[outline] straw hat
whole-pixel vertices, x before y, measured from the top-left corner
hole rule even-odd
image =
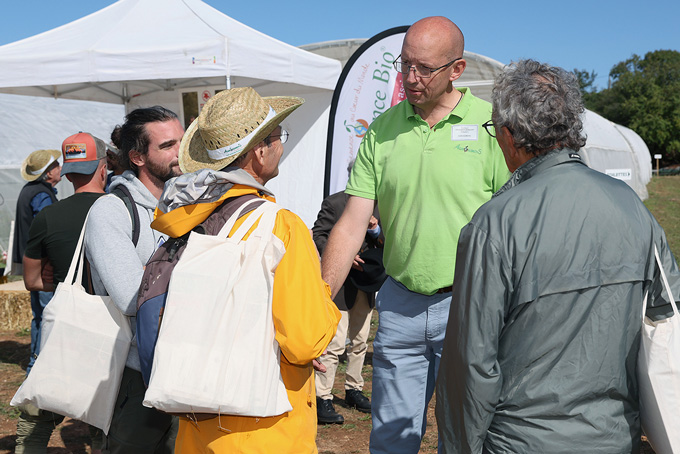
[[[187,129],[180,144],[179,159],[180,167],[184,173],[193,172],[204,168],[216,170],[222,169],[263,140],[289,115],[305,102],[302,98],[292,97],[261,97],[252,87],[240,87],[219,92],[206,103],[198,117]]]
[[[53,162],[58,160],[61,156],[61,150],[46,149],[48,150],[38,150],[31,153],[23,162],[21,168],[21,175],[23,179],[30,182],[39,178]]]

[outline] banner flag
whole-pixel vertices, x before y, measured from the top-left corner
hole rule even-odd
[[[402,83],[402,75],[395,70],[393,64],[400,52],[404,36],[409,26],[400,26],[381,32],[364,43],[351,57],[343,69],[334,91],[330,112],[326,156],[326,165],[324,183],[324,198],[333,193],[344,191],[349,175],[348,168],[355,158],[360,143],[372,121],[390,107],[405,99],[405,94]]]

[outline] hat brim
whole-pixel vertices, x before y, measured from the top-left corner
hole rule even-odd
[[[44,172],[36,175],[27,173],[27,169],[29,156],[22,161],[21,171],[21,175],[24,180],[29,182],[38,179]],[[61,158],[62,154],[60,150],[55,150],[52,149],[48,150],[44,150],[50,154],[54,159],[54,161],[58,161]]]
[[[63,164],[61,172],[61,176],[68,174],[77,174],[90,175],[94,173],[97,169],[99,165],[99,159],[93,161],[71,162],[67,162]]]
[[[220,170],[227,166],[241,155],[263,140],[289,115],[304,103],[303,98],[293,97],[263,97],[262,99],[270,105],[276,113],[251,139],[244,148],[243,153],[216,161],[210,158],[198,130],[198,119],[195,119],[187,129],[181,141],[179,153],[179,164],[182,172],[189,173],[204,169]]]

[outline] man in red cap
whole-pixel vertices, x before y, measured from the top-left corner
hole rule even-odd
[[[46,207],[37,214],[31,225],[23,260],[24,282],[27,290],[53,292],[57,284],[65,279],[77,244],[79,235],[90,207],[103,193],[107,175],[106,160],[106,143],[88,133],[81,132],[67,138],[62,145],[63,165],[60,172],[74,185],[75,193],[71,196]],[[17,440],[16,453],[45,451],[54,427],[63,421],[63,416],[34,408],[23,408],[17,426]],[[101,444],[101,432],[92,427],[92,453],[100,452]],[[39,354],[40,336],[38,331],[35,355]]]

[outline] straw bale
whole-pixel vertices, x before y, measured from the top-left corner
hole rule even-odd
[[[23,329],[30,329],[31,321],[32,317],[30,301],[30,292],[23,290],[15,291],[10,290],[6,291],[0,291],[0,331],[15,331]]]

